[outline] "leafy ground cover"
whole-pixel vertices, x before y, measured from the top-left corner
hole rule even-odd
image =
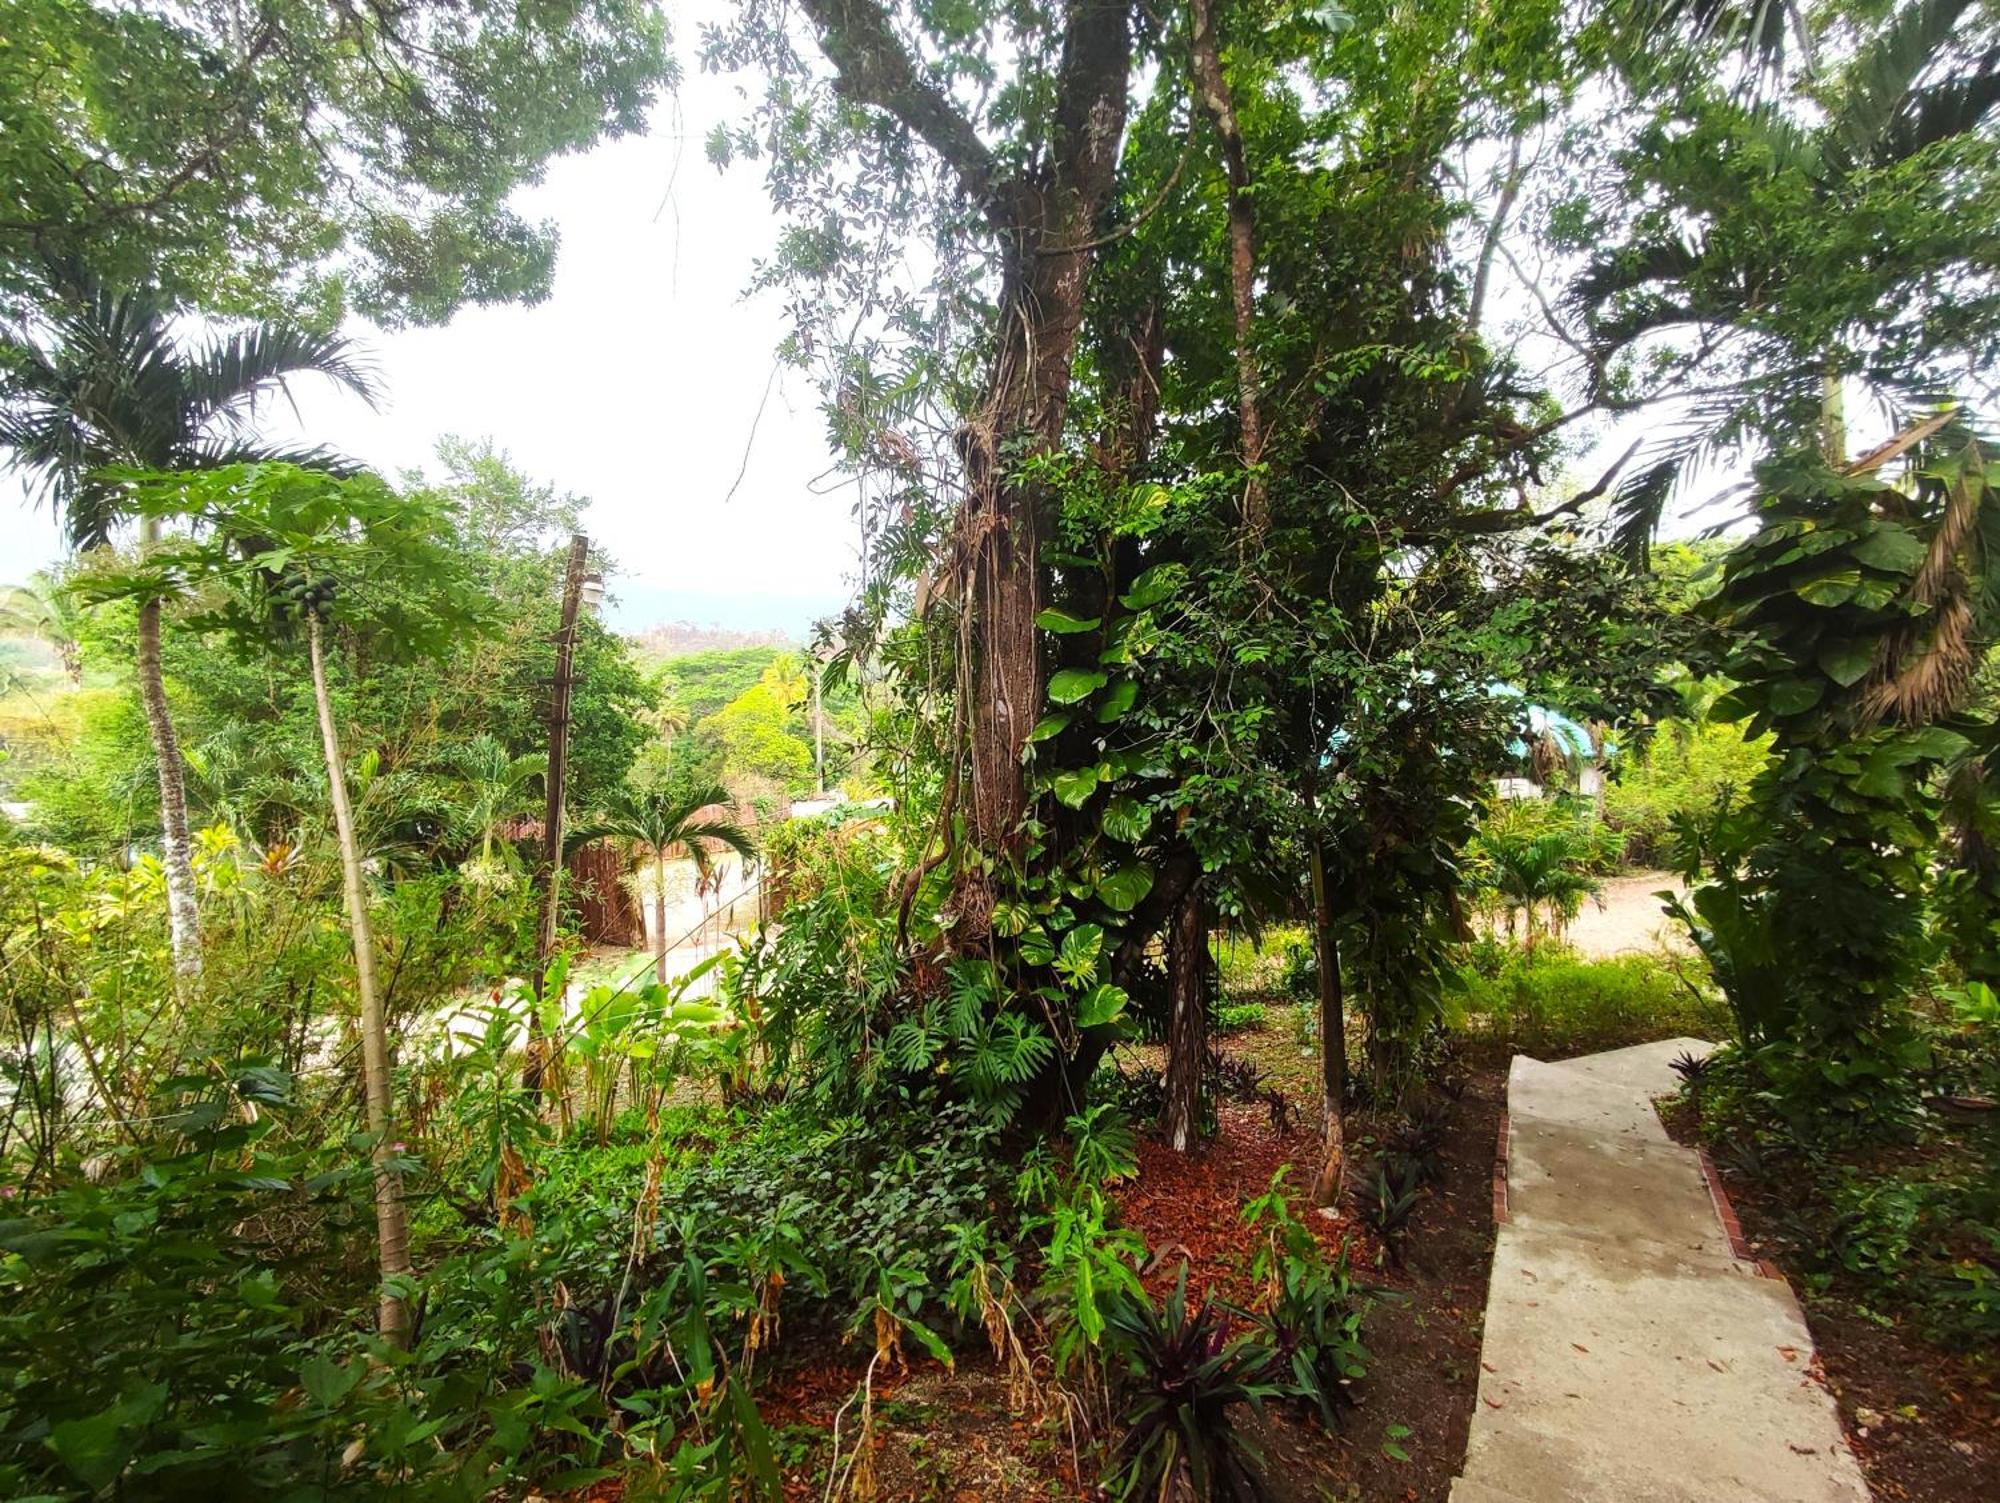
[[[1444,1500],[1462,1455],[1477,1383],[1481,1318],[1492,1237],[1490,1169],[1504,1084],[1505,1054],[1487,1048],[1466,1065],[1466,1086],[1438,1148],[1439,1166],[1399,1241],[1397,1259],[1359,1218],[1305,1218],[1330,1256],[1345,1247],[1358,1280],[1380,1291],[1366,1324],[1367,1376],[1352,1384],[1353,1406],[1333,1435],[1281,1404],[1249,1428],[1270,1464],[1279,1503],[1319,1503],[1326,1498]],[[960,1351],[950,1369],[920,1354],[870,1374],[869,1344],[830,1338],[779,1362],[762,1380],[758,1397],[783,1467],[788,1499],[824,1498],[835,1467],[846,1477],[866,1403],[876,1492],[883,1499],[960,1503],[1095,1496],[1096,1468],[1060,1401],[1017,1408],[1006,1371],[983,1350]],[[1185,1264],[1190,1302],[1248,1303],[1258,1293],[1249,1271],[1262,1237],[1243,1215],[1278,1173],[1313,1163],[1318,1144],[1311,1114],[1277,1125],[1263,1102],[1224,1101],[1217,1108],[1220,1134],[1192,1155],[1176,1154],[1152,1132],[1138,1138],[1136,1175],[1114,1187],[1120,1223],[1146,1242],[1144,1283],[1156,1297],[1171,1292]],[[1224,1054],[1300,1089],[1299,1009],[1274,1001],[1264,1023],[1233,1035]],[[1355,1118],[1357,1175],[1395,1124],[1360,1112]],[[621,1480],[575,1494],[576,1503],[639,1498],[639,1487]],[[1129,1050],[1128,1068],[1158,1068],[1160,1050]]]

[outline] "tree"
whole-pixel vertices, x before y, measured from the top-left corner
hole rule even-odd
[[[731,797],[720,785],[709,785],[681,795],[666,788],[623,787],[614,794],[599,817],[583,823],[570,838],[577,845],[608,837],[624,844],[634,869],[652,865],[655,888],[655,972],[661,986],[667,983],[666,861],[679,856],[692,860],[699,878],[708,878],[718,847],[730,850],[747,861],[755,858],[756,844],[751,833],[726,815]]]
[[[922,198],[950,258],[967,253],[990,259],[996,298],[979,334],[985,374],[967,396],[955,445],[966,483],[948,566],[957,598],[969,604],[958,667],[965,792],[974,844],[988,859],[1018,858],[1028,800],[1023,753],[1042,706],[1044,677],[1035,618],[1043,603],[1042,546],[1053,498],[1026,461],[1060,447],[1101,215],[1113,199],[1134,66],[1134,15],[1129,0],[1067,0],[1057,9],[977,14],[859,0],[804,0],[801,8],[836,79],[833,90],[801,85],[812,73],[792,51],[785,8],[757,0],[713,50],[728,62],[763,61],[774,79],[769,112],[787,134],[774,169],[774,192],[796,204],[809,181],[843,176],[834,159],[852,154],[871,197],[888,196],[907,212]],[[990,88],[965,47],[976,35],[988,56],[1008,56],[1018,87]],[[908,151],[919,144],[944,187],[928,196]],[[866,212],[852,195],[837,194],[813,210]],[[804,135],[797,105],[803,96],[820,114],[803,125]],[[853,367],[838,373],[843,385],[868,374]],[[864,446],[881,442],[880,427],[858,435]],[[839,269],[824,263],[803,275],[829,277]],[[969,864],[966,881],[983,882],[979,865]]]
[[[403,651],[442,653],[454,639],[481,626],[450,509],[423,492],[400,496],[373,475],[340,476],[287,463],[274,462],[141,477],[132,482],[132,502],[146,518],[184,522],[194,531],[97,580],[100,594],[150,600],[200,587],[220,599],[202,622],[248,648],[294,648],[303,634],[339,851],[359,1007],[363,1086],[373,1165],[379,1265],[383,1283],[377,1320],[384,1337],[400,1345],[408,1339],[411,1318],[403,1285],[411,1272],[389,1039],[378,976],[368,883],[327,671],[326,637],[329,629],[395,641]]]
[[[533,785],[546,774],[548,758],[539,752],[514,757],[498,739],[488,734],[481,734],[453,749],[451,760],[463,786],[463,801],[457,811],[460,827],[479,841],[481,863],[491,867],[495,832],[505,822],[534,808]]]
[[[14,632],[45,643],[54,650],[70,683],[79,687],[84,681],[77,606],[60,575],[39,569],[25,584],[0,590],[0,632]]]
[[[1641,380],[1685,401],[1617,491],[1623,541],[1640,551],[1678,485],[1700,459],[1737,443],[1761,453],[1830,441],[1838,464],[1850,382],[1899,415],[1973,385],[2000,336],[2000,278],[1989,231],[2000,211],[2000,140],[1990,126],[2000,95],[2000,20],[1977,0],[1921,0],[1814,7],[1810,23],[1788,28],[1789,7],[1730,8],[1676,0],[1627,0],[1608,9],[1611,70],[1605,81],[1620,92],[1601,133],[1615,154],[1555,198],[1553,242],[1589,254],[1566,292],[1592,396],[1616,403]]]
[[[249,432],[259,402],[305,372],[323,375],[373,402],[378,388],[348,341],[280,323],[263,324],[189,344],[174,337],[168,305],[152,292],[120,292],[58,268],[57,296],[28,321],[0,326],[0,439],[13,465],[26,470],[61,514],[73,547],[102,547],[132,510],[128,483],[113,467],[165,472],[224,467],[258,457],[333,464],[323,451],[282,453],[257,444]],[[190,853],[183,766],[160,663],[161,597],[139,600],[136,670],[155,750],[162,814],[162,849],[175,968],[188,978],[200,975],[199,916]],[[157,518],[141,520],[141,550],[157,542]]]
[[[440,0],[326,6],[310,0],[267,0],[249,9],[220,0],[179,0],[138,8],[90,0],[0,0],[0,179],[10,188],[0,218],[0,297],[23,288],[46,253],[73,257],[105,279],[161,286],[172,298],[216,312],[287,313],[332,328],[349,308],[384,322],[442,323],[459,305],[545,297],[555,257],[555,227],[525,222],[508,201],[555,157],[643,129],[652,95],[673,76],[662,13],[644,0],[501,1],[469,9]]]

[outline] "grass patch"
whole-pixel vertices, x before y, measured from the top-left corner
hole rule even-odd
[[[1524,1053],[1557,1058],[1685,1035],[1723,1038],[1727,1014],[1718,997],[1664,956],[1645,953],[1592,960],[1555,945],[1539,945],[1532,955],[1507,945],[1490,941],[1478,944],[1458,977],[1466,1033],[1506,1044]]]

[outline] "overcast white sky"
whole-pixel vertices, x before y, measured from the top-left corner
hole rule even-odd
[[[745,298],[752,261],[770,250],[776,230],[755,163],[717,173],[700,144],[714,122],[742,118],[746,80],[702,74],[695,57],[697,23],[717,0],[695,0],[674,18],[685,73],[677,96],[658,105],[651,134],[553,163],[544,182],[519,198],[525,215],[556,220],[563,237],[552,297],[537,308],[468,309],[443,328],[392,333],[357,324],[351,331],[373,354],[389,393],[382,411],[316,381],[298,383],[298,418],[281,402],[266,410],[270,436],[324,444],[391,474],[433,462],[438,437],[492,438],[529,475],[591,499],[586,526],[617,563],[611,622],[633,632],[669,619],[804,635],[812,621],[846,603],[858,557],[851,491],[834,476],[811,383],[781,372],[757,421],[785,325],[776,297]],[[0,581],[16,579],[60,556],[60,536],[47,512],[28,509],[14,480],[0,477]],[[1588,481],[1652,418],[1596,427],[1575,472]],[[1502,322],[1510,302],[1528,308],[1515,288],[1495,289]]]
[[[858,556],[850,493],[824,474],[831,464],[812,386],[781,374],[750,445],[751,429],[786,325],[775,297],[743,298],[753,259],[769,250],[774,226],[755,164],[717,174],[700,146],[711,123],[742,114],[736,81],[702,74],[692,61],[693,23],[675,16],[684,75],[678,97],[657,107],[653,133],[559,162],[518,201],[527,217],[555,219],[563,237],[552,297],[536,308],[467,309],[444,328],[387,333],[361,324],[350,330],[370,348],[390,394],[381,412],[318,381],[297,384],[299,422],[282,402],[269,407],[264,429],[272,437],[306,436],[389,473],[433,462],[438,436],[491,437],[529,475],[591,499],[587,528],[616,561],[614,625],[633,631],[665,619],[804,633],[812,620],[843,605]],[[0,481],[0,579],[16,579],[60,555],[60,536],[46,511],[29,511],[13,481]],[[749,445],[748,467],[733,500],[726,500]]]

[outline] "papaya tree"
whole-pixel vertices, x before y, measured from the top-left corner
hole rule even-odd
[[[403,1199],[391,1046],[378,979],[369,880],[364,868],[329,670],[328,638],[391,643],[403,654],[440,654],[464,634],[484,626],[479,596],[468,580],[452,509],[428,493],[399,494],[371,473],[342,477],[284,462],[127,477],[134,505],[143,516],[189,529],[97,585],[100,594],[197,593],[210,607],[194,624],[226,635],[246,650],[275,655],[302,651],[313,690],[355,969],[362,1062],[362,1091],[371,1150],[381,1287],[377,1324],[386,1339],[401,1344],[410,1336],[408,1216]]]

